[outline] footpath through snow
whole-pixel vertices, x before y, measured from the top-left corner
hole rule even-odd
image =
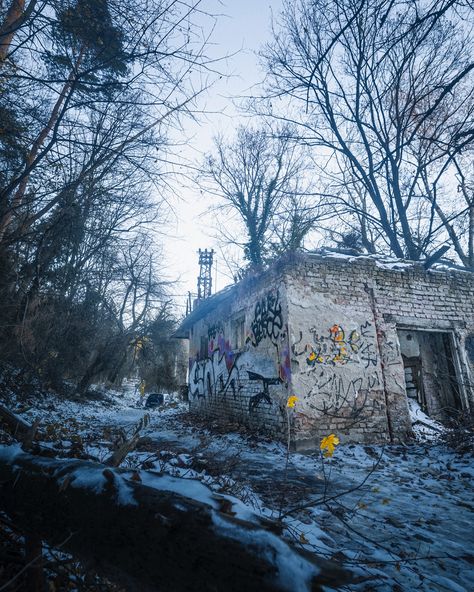
[[[122,466],[144,483],[153,486],[154,479],[172,489],[176,484],[175,476],[190,479],[187,496],[199,495],[199,481],[217,492],[235,496],[243,502],[235,510],[240,516],[251,512],[275,518],[283,515],[287,535],[303,547],[325,557],[338,559],[369,580],[346,589],[388,591],[471,591],[474,580],[474,531],[472,527],[474,463],[471,455],[461,456],[433,442],[418,443],[410,446],[377,446],[339,445],[333,457],[323,460],[319,453],[304,454],[290,453],[288,466],[285,446],[251,434],[234,431],[227,434],[220,425],[207,425],[190,417],[185,404],[173,402],[150,412],[138,407],[133,385],[129,382],[121,393],[115,393],[114,401],[97,401],[85,403],[62,401],[47,395],[28,408],[17,405],[14,410],[29,422],[39,419],[43,435],[48,445],[68,456],[75,448],[102,461],[107,457],[119,436],[130,431],[149,412],[149,421],[143,429],[137,450],[129,454]]]

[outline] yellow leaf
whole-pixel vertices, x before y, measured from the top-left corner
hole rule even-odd
[[[390,502],[391,501],[387,498],[385,498],[382,500],[382,504],[384,505],[388,505]]]
[[[358,504],[358,508],[360,509],[364,509],[367,508],[367,504],[366,504],[363,502],[359,502]]]
[[[287,401],[287,407],[290,408],[294,408],[298,399],[298,397],[294,395],[293,395],[289,397]]]
[[[325,437],[321,440],[320,449],[323,453],[325,457],[332,457],[336,446],[341,442],[339,440],[335,434],[330,434],[329,436]]]
[[[301,533],[299,537],[299,539],[300,543],[305,544],[309,544],[309,540],[305,537],[304,533]]]

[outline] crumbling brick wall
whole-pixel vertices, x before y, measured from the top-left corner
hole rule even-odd
[[[411,435],[403,365],[397,328],[445,332],[452,336],[464,406],[472,405],[474,364],[474,332],[474,274],[461,271],[425,271],[421,265],[403,263],[385,264],[367,257],[348,258],[326,257],[309,254],[278,265],[257,277],[245,280],[233,288],[228,296],[194,323],[190,338],[189,400],[191,410],[211,417],[240,422],[284,440],[287,434],[286,402],[289,395],[297,395],[298,401],[292,416],[292,439],[298,447],[316,447],[321,437],[333,432],[343,439],[361,442],[378,442],[404,440]]]
[[[266,274],[266,282],[250,281],[235,287],[232,297],[197,322],[193,327],[190,338],[189,397],[191,411],[216,419],[224,419],[244,424],[251,428],[278,436],[284,435],[286,428],[286,414],[285,409],[289,376],[286,371],[290,367],[287,332],[287,309],[284,286],[280,277]]]
[[[422,266],[402,263],[387,265],[368,258],[340,258],[309,255],[287,271],[290,340],[292,351],[292,389],[300,399],[295,420],[295,438],[301,445],[313,446],[322,435],[333,432],[348,440],[371,442],[405,438],[411,433],[406,395],[403,363],[396,329],[406,327],[450,332],[455,341],[466,406],[472,399],[472,362],[468,361],[465,343],[466,337],[474,332],[474,275],[461,271],[425,271]]]

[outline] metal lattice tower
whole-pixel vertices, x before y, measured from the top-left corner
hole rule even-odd
[[[213,261],[214,250],[212,249],[208,251],[207,249],[203,250],[199,249],[199,257],[200,273],[198,279],[198,300],[206,299],[212,294],[212,278],[211,273]]]

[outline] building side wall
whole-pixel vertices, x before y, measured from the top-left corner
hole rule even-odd
[[[281,437],[286,431],[286,403],[290,378],[290,360],[287,329],[288,315],[285,283],[280,279],[268,278],[264,285],[239,286],[230,301],[222,304],[194,325],[190,337],[189,386],[189,398],[191,411],[216,419],[233,421],[244,424],[251,428]]]
[[[389,439],[404,440],[411,432],[405,386],[404,370],[397,330],[407,327],[418,330],[447,332],[452,336],[465,407],[472,406],[474,366],[469,344],[474,341],[474,275],[464,272],[426,272],[417,266],[395,269],[383,266],[370,259],[321,259],[309,257],[286,272],[293,391],[299,398],[295,419],[295,439],[300,447],[314,447],[321,436],[334,432],[343,439],[364,442],[383,442]]]

